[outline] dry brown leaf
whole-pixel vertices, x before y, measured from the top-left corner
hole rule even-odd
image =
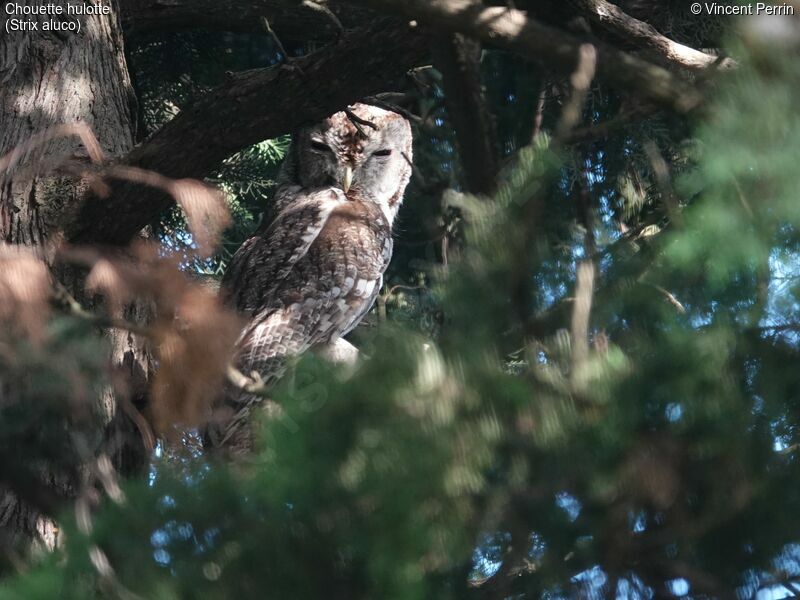
[[[208,418],[212,404],[221,392],[242,324],[236,315],[222,306],[215,291],[181,271],[178,257],[164,257],[155,243],[138,243],[123,254],[111,255],[88,249],[66,251],[61,255],[72,261],[89,265],[91,269],[86,288],[105,296],[113,310],[119,310],[131,302],[149,302],[154,308],[154,320],[146,326],[146,335],[150,338],[158,367],[152,385],[147,416],[159,434],[173,438],[186,428],[198,426]]]
[[[134,298],[135,293],[130,284],[137,282],[130,277],[130,265],[124,265],[117,261],[113,261],[106,258],[100,258],[91,269],[86,279],[85,286],[87,292],[102,295],[106,298],[109,305],[110,314],[118,314],[126,303],[131,302]]]
[[[190,231],[196,243],[198,254],[202,257],[208,257],[219,242],[222,234],[231,222],[230,213],[223,194],[220,190],[195,179],[186,179],[174,180],[151,171],[129,166],[109,166],[101,173],[105,176],[124,180],[161,189],[173,197],[184,213]]]
[[[0,182],[27,159],[36,159],[32,162],[39,162],[38,157],[32,156],[33,152],[48,142],[54,139],[74,136],[80,139],[90,160],[96,164],[102,163],[104,159],[104,154],[99,142],[89,127],[83,123],[74,123],[70,124],[64,124],[49,128],[32,136],[24,142],[16,146],[9,152],[0,158]],[[54,167],[58,157],[54,157],[49,163],[49,167]]]
[[[67,172],[83,177],[95,194],[105,199],[112,191],[105,179],[118,179],[158,188],[171,195],[184,212],[189,229],[195,239],[198,255],[208,258],[219,241],[223,232],[231,223],[230,214],[224,196],[221,191],[200,181],[192,179],[175,180],[155,172],[128,165],[102,165],[105,157],[98,140],[89,127],[82,123],[74,123],[55,126],[34,135],[0,158],[0,182],[12,176],[19,166],[28,159],[35,158],[32,153],[50,140],[73,136],[78,137],[94,167],[90,169],[79,165],[69,169],[62,165]],[[37,165],[37,171],[54,169],[60,165],[58,156],[48,162]],[[39,158],[33,162],[42,163]]]
[[[49,315],[49,307],[48,300],[51,289],[49,273],[46,265],[28,249],[4,244],[0,246],[0,321],[4,321],[4,327],[29,336],[34,339],[41,339],[46,321]]]
[[[220,393],[226,378],[227,367],[233,357],[235,344],[241,325],[238,318],[220,305],[217,296],[201,286],[188,282],[178,297],[173,299],[175,303],[175,319],[159,319],[154,328],[159,368],[154,379],[150,409],[155,427],[162,435],[169,435],[179,432],[175,425],[198,426],[207,419],[212,405]]]
[[[184,179],[171,182],[170,191],[185,214],[188,226],[197,245],[198,254],[203,257],[209,257],[219,242],[223,232],[231,223],[229,211],[223,195],[219,190],[193,179]]]

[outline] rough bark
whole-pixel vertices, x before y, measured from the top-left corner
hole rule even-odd
[[[196,29],[238,31],[252,31],[263,29],[262,18],[268,19],[271,27],[282,39],[303,41],[329,39],[340,34],[337,19],[347,27],[356,26],[355,21],[363,21],[363,11],[354,11],[342,3],[317,0],[313,3],[290,2],[280,0],[121,0],[120,4],[122,23],[127,32],[190,30]]]
[[[120,157],[133,147],[135,103],[123,52],[123,39],[116,12],[106,15],[81,17],[81,33],[52,33],[44,31],[17,32],[0,36],[0,156],[5,154],[37,133],[44,132],[58,125],[81,123],[88,125],[97,135],[104,151],[111,157]],[[85,191],[73,181],[48,175],[48,169],[65,158],[87,160],[87,152],[75,137],[52,137],[27,154],[17,166],[0,176],[0,238],[3,242],[40,248],[70,220]],[[39,538],[47,548],[57,544],[58,527],[30,504],[21,501],[13,491],[0,494],[0,528],[11,534]],[[147,372],[149,362],[140,340],[130,336],[116,335],[111,338],[114,364],[137,373]],[[62,272],[63,283],[76,295],[83,289],[79,274]],[[45,476],[43,483],[54,488],[57,496],[72,492],[69,482],[55,481]],[[116,406],[110,394],[105,400],[107,421],[115,420]],[[30,15],[27,20],[40,23],[51,17]],[[5,30],[6,11],[0,11],[0,30]],[[36,0],[25,4],[45,5],[47,0]]]
[[[121,0],[123,25],[128,32],[187,30],[198,28],[217,31],[256,31],[262,29],[261,18],[266,17],[280,37],[293,41],[302,41],[328,39],[337,33],[338,27],[326,11],[333,13],[346,29],[365,26],[374,16],[339,0],[219,0]],[[596,4],[608,4],[628,17],[641,22],[660,36],[665,34],[674,40],[678,39],[675,34],[695,40],[695,46],[711,47],[715,45],[725,18],[707,16],[702,19],[692,19],[689,9],[690,0],[619,0],[612,5],[602,0]],[[575,18],[575,7],[581,5],[566,3],[561,0],[517,0],[511,5],[526,11],[531,17],[563,29]],[[596,32],[603,39],[608,38],[605,27]],[[699,33],[714,33],[718,34],[696,39]]]
[[[413,29],[393,21],[381,21],[369,29],[352,32],[336,44],[287,65],[232,75],[229,81],[209,93],[181,113],[148,140],[128,154],[123,163],[152,170],[173,178],[204,177],[227,157],[245,147],[294,130],[304,123],[318,120],[366,96],[402,87],[408,70],[422,63],[426,56],[426,40]],[[108,199],[89,198],[67,233],[68,239],[78,243],[124,244],[170,205],[172,199],[156,191],[129,184],[119,184]]]
[[[81,34],[67,34],[62,38],[47,32],[19,32],[4,34],[0,42],[0,156],[34,135],[61,124],[85,123],[98,133],[104,150],[111,156],[121,156],[133,146],[133,95],[122,52],[122,39],[114,19],[107,17],[83,17]],[[79,190],[63,181],[55,180],[45,174],[31,178],[12,177],[35,164],[45,168],[64,157],[87,159],[87,155],[78,139],[58,137],[45,142],[13,171],[6,174],[0,193],[0,237],[10,244],[40,245],[61,221],[64,211],[74,204]],[[39,24],[51,18],[44,16],[31,16],[25,18]],[[8,17],[3,10],[0,14],[0,27]]]
[[[459,34],[437,38],[433,43],[434,63],[443,75],[446,108],[455,131],[459,154],[464,171],[464,178],[468,191],[477,194],[490,194],[494,191],[499,165],[494,122],[486,100],[480,72],[481,43]]]
[[[580,13],[602,29],[618,37],[634,47],[648,51],[665,64],[691,70],[704,70],[716,64],[719,68],[730,68],[736,65],[734,61],[708,54],[672,40],[659,32],[650,24],[630,16],[619,7],[604,0],[570,0],[570,4],[576,7]]]
[[[307,121],[318,119],[348,103],[395,85],[406,70],[419,64],[424,57],[424,40],[414,27],[380,24],[367,31],[355,31],[323,50],[284,67],[238,74],[182,113],[149,140],[133,150],[122,162],[158,171],[170,177],[203,177],[231,153],[248,145],[287,132]],[[548,67],[571,73],[578,54],[579,40],[559,30],[542,24],[517,10],[486,6],[469,0],[445,0],[398,2],[394,0],[356,0],[364,7],[381,9],[410,18],[418,17],[431,26],[450,32],[461,32],[493,45],[520,52]],[[120,184],[110,200],[90,199],[68,229],[68,238],[75,242],[123,244],[172,202],[160,193],[129,184]],[[702,101],[700,93],[664,69],[603,45],[599,49],[599,75],[626,93],[633,93],[662,106],[685,112]],[[166,23],[195,26],[208,17],[200,10],[208,1],[169,0],[123,0],[129,23],[151,24],[162,10]],[[277,0],[242,0],[240,11],[234,11],[232,0],[207,8],[219,16],[220,26],[227,27],[242,14],[249,14],[251,27],[257,14],[268,12],[289,29],[304,22],[301,5],[290,4]],[[455,118],[480,115],[478,98],[472,93],[465,97],[458,95],[460,106],[450,108]],[[479,132],[469,126],[456,128],[463,134],[486,140],[491,121],[484,115],[477,122]],[[488,171],[484,163],[479,170],[467,166],[468,173],[476,173],[473,190],[489,189],[490,182],[479,174]],[[324,5],[340,12],[341,3],[330,2]],[[467,80],[463,77],[450,81],[456,88]],[[320,94],[319,81],[326,81],[325,95]],[[473,147],[464,139],[462,145]]]
[[[497,47],[522,54],[545,67],[571,73],[576,67],[581,41],[570,34],[528,17],[525,12],[511,8],[488,6],[474,0],[353,0],[356,4],[417,20],[422,24],[447,32],[465,34]],[[665,69],[598,42],[598,77],[625,94],[633,94],[659,105],[681,113],[687,112],[702,103],[704,97],[695,89]]]

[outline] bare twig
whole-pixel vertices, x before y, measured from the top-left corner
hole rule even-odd
[[[392,296],[397,290],[401,290],[412,291],[424,289],[427,287],[424,285],[416,285],[396,284],[389,288],[386,293],[387,298]]]
[[[376,306],[377,304],[378,322],[386,322],[388,314],[387,316],[386,306],[389,299],[393,296],[396,291],[401,290],[413,291],[425,289],[426,285],[416,285],[396,284],[386,289],[386,291],[380,294],[377,299]]]
[[[644,148],[650,162],[652,170],[664,204],[666,215],[673,224],[677,227],[681,227],[683,223],[680,207],[674,193],[670,179],[669,166],[657,146],[651,140],[645,144]]]
[[[341,36],[345,30],[343,25],[337,16],[327,7],[312,0],[302,0],[301,5],[321,14],[334,24],[338,35]]]
[[[650,284],[653,288],[663,295],[667,301],[675,307],[679,313],[684,314],[686,313],[686,310],[682,303],[670,292],[664,288],[658,285],[654,284]]]
[[[561,118],[556,128],[555,135],[555,141],[561,141],[578,124],[582,117],[587,95],[596,72],[597,62],[597,52],[594,46],[590,44],[582,44],[579,49],[579,57],[577,67],[571,76],[572,92],[569,99],[563,108]]]
[[[535,113],[531,140],[534,141],[538,137],[542,130],[545,109],[547,98],[547,86],[542,83],[537,103],[536,111]]]
[[[413,175],[417,182],[420,182],[423,187],[426,185],[424,176],[417,166],[416,166],[405,151],[401,151],[401,155],[404,159],[411,167]]]
[[[733,181],[737,194],[737,198],[740,204],[747,214],[750,219],[755,219],[755,214],[737,179],[733,176]]]
[[[383,99],[381,98],[381,94],[377,95],[365,97],[362,102],[400,115],[412,122],[418,124],[422,122],[422,118],[408,110],[403,108],[397,104]]]
[[[584,171],[581,175],[578,193],[579,213],[585,229],[585,236],[584,247],[586,258],[578,263],[576,270],[576,278],[575,299],[572,309],[571,327],[573,384],[577,383],[574,378],[579,373],[580,369],[589,357],[589,329],[591,309],[593,300],[596,268],[592,257],[595,251],[595,243],[590,201],[588,176]]]
[[[362,138],[366,138],[368,137],[362,126],[370,127],[371,129],[376,130],[378,129],[378,126],[374,123],[368,120],[362,118],[357,115],[349,108],[345,108],[344,111],[348,118],[353,124]]]
[[[282,57],[282,62],[289,62],[291,58],[282,43],[280,39],[274,31],[271,26],[268,19],[266,17],[262,17],[261,21],[265,30],[272,40],[278,49]]]
[[[784,331],[800,332],[800,323],[788,323],[784,324],[749,328],[752,332],[753,331],[760,333],[772,332],[777,333],[786,332]]]
[[[592,309],[592,299],[594,295],[594,281],[595,269],[594,262],[590,260],[583,260],[578,264],[575,282],[575,301],[572,307],[572,321],[570,329],[572,337],[572,371],[574,375],[586,361],[589,356],[589,320]]]
[[[118,394],[117,401],[119,405],[125,414],[133,423],[139,432],[142,438],[142,442],[145,448],[148,452],[152,452],[155,448],[156,442],[156,438],[152,428],[146,419],[125,394]]]
[[[112,328],[121,329],[146,338],[151,338],[153,334],[148,328],[130,322],[123,319],[116,318],[109,316],[98,315],[87,310],[72,296],[63,284],[54,279],[53,283],[55,290],[54,299],[68,309],[70,315],[92,324],[100,328]]]

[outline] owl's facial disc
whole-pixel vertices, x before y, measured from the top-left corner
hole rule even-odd
[[[295,139],[297,174],[300,184],[308,188],[332,186],[337,187],[354,199],[373,202],[381,206],[390,222],[396,213],[411,173],[412,140],[410,124],[398,114],[368,105],[356,104],[350,107],[348,112],[342,111],[319,123],[303,129]],[[358,128],[350,119],[351,113],[369,124],[360,123]]]
[[[394,214],[406,183],[410,166],[403,155],[410,143],[410,129],[406,130],[407,124],[404,120],[391,118],[387,119],[376,119],[377,129],[365,129],[367,137],[363,142],[363,151],[360,156],[360,162],[355,171],[353,187],[386,210],[388,214]]]

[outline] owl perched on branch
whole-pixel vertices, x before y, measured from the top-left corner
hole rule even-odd
[[[409,122],[400,115],[369,105],[357,104],[295,134],[279,177],[272,217],[260,231],[244,243],[232,259],[221,285],[226,303],[250,320],[239,337],[237,367],[244,374],[258,373],[267,386],[275,382],[285,371],[287,360],[306,351],[341,346],[341,338],[356,327],[374,303],[382,285],[382,278],[393,253],[392,227],[411,174],[412,136]],[[245,452],[253,446],[249,415],[261,398],[230,387],[207,429],[206,444],[236,454]]]

